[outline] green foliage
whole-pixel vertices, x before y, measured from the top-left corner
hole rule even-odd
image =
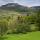
[[[1,24],[2,24],[2,29],[5,30],[5,32],[3,31],[2,32],[6,33],[7,31],[6,31],[7,29],[6,28],[8,28],[8,34],[10,34],[10,33],[26,33],[26,32],[35,31],[35,30],[37,31],[37,30],[40,30],[38,29],[40,27],[39,25],[40,25],[39,21],[40,22],[40,16],[38,16],[39,14],[36,14],[36,16],[32,14],[32,15],[29,15],[29,16],[23,16],[23,15],[10,15],[10,16],[4,16],[2,20],[0,19],[1,21],[0,22],[1,22],[0,27],[1,27]],[[36,26],[33,25],[33,27],[32,24],[36,24]],[[31,27],[32,26],[32,28]],[[32,29],[33,28],[33,30]],[[31,26],[30,25],[31,25]],[[38,26],[37,25],[38,25]],[[37,27],[36,26],[37,26]],[[3,28],[4,28],[4,29]]]
[[[39,29],[40,32],[40,10],[38,10],[36,17],[36,23]]]
[[[8,26],[7,28],[8,24],[6,21],[2,20],[0,20],[0,35],[3,36],[6,32],[7,34]]]

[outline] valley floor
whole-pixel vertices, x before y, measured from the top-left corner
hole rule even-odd
[[[6,37],[0,39],[1,40],[40,40],[40,32],[39,31],[37,32],[33,32],[25,34],[16,34],[6,35]]]

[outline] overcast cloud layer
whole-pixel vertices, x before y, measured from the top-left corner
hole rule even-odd
[[[30,6],[28,7],[33,6],[40,6],[40,0],[0,0],[0,5],[3,5],[9,3],[18,3],[25,6]]]

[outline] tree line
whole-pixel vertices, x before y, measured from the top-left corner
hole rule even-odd
[[[36,14],[32,15],[28,16],[30,15],[26,16],[21,16],[23,15],[17,16],[16,20],[13,19],[13,16],[4,17],[3,20],[0,20],[0,36],[3,36],[5,34],[15,34],[24,33],[24,34],[28,32],[36,31],[40,31],[40,10],[38,10],[38,12]],[[32,25],[34,26],[31,26]]]

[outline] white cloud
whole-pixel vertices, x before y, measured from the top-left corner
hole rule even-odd
[[[29,6],[33,6],[40,5],[40,0],[0,0],[0,5],[6,4],[10,2],[15,3],[13,2],[18,3],[22,5]]]

